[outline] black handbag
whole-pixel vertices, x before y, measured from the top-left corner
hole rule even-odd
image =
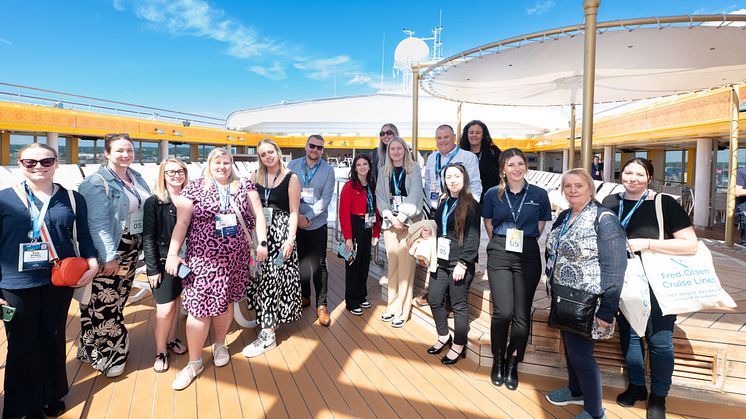
[[[599,301],[600,295],[558,284],[554,282],[551,287],[551,299],[550,312],[548,324],[561,330],[579,335],[588,339],[592,339],[592,332],[595,319],[596,309]]]

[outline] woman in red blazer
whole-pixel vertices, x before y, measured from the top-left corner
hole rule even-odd
[[[353,315],[362,315],[364,309],[372,307],[367,298],[367,283],[371,253],[371,245],[377,245],[380,229],[380,217],[377,213],[375,199],[375,183],[371,169],[372,165],[369,157],[364,154],[359,154],[354,158],[348,181],[343,187],[340,195],[339,218],[347,252],[356,250],[356,255],[352,261],[347,263],[345,269],[345,299],[346,307]]]

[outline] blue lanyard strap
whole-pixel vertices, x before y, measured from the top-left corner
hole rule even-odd
[[[572,223],[568,223],[572,215],[572,210],[568,211],[564,221],[561,228],[560,233],[553,247],[553,253],[556,255],[562,238],[569,229],[576,224],[577,220],[580,219],[583,214],[586,210],[590,208],[590,202],[578,215],[573,221]]]
[[[447,167],[456,155],[459,152],[460,148],[456,147],[454,151],[449,155],[448,159],[445,164],[441,166],[441,154],[439,151],[436,155],[436,164],[435,171],[436,177],[442,188],[442,183],[441,174],[444,168]]]
[[[622,215],[624,211],[624,201],[626,196],[626,192],[623,193],[620,201],[619,208],[618,218],[622,226],[626,230],[629,223],[633,214],[646,199],[649,193],[649,190],[646,190],[645,192],[632,208],[625,218],[622,221]]]
[[[517,227],[517,221],[519,217],[527,195],[529,187],[528,182],[524,189],[524,194],[518,207],[517,211],[514,211],[511,200],[509,194],[506,194],[507,201],[508,203],[513,220]]]
[[[404,168],[402,167],[397,179],[397,176],[394,175],[396,167],[392,173],[392,181],[394,188],[394,195],[398,196],[399,194],[400,196],[400,187],[402,179],[404,175]]]
[[[134,179],[130,175],[128,168],[126,172],[128,180],[132,183],[133,187],[129,187],[118,174],[114,171],[107,165],[106,167],[113,176],[116,182],[117,182],[124,188],[133,195],[134,195],[138,202],[138,209],[140,209],[142,205],[142,199],[141,195],[137,191],[137,186]]]
[[[33,194],[25,181],[23,183],[28,200],[30,216],[32,225],[32,240],[38,240],[41,235],[41,226],[44,222],[44,218],[46,214],[48,206],[51,201],[51,197],[46,203],[44,203],[41,210],[38,209],[35,203],[35,198]]]
[[[367,213],[372,213],[373,211],[374,206],[373,199],[373,194],[370,185],[366,185],[367,203]]]
[[[319,161],[311,170],[309,174],[308,169],[306,162],[305,163],[305,159],[302,164],[302,172],[303,176],[304,186],[308,186],[315,175],[319,167],[321,162]]]
[[[220,207],[221,213],[225,213],[230,205],[231,189],[230,182],[224,190],[213,178],[213,183],[219,193],[220,199]]]
[[[271,194],[272,189],[275,187],[275,183],[280,173],[280,170],[278,170],[273,179],[273,187],[271,188],[268,187],[268,174],[269,173],[265,174],[264,185],[264,206],[267,207],[268,205],[268,200]]]
[[[447,233],[447,221],[452,212],[453,212],[458,204],[458,199],[455,200],[452,207],[451,206],[449,210],[449,207],[448,199],[446,199],[443,210],[441,218],[442,232],[442,237],[446,237]]]

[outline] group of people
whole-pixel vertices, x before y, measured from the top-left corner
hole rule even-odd
[[[111,378],[123,374],[129,352],[129,339],[123,314],[141,250],[157,307],[154,371],[167,372],[171,355],[188,354],[189,362],[176,376],[171,387],[184,390],[203,370],[202,349],[212,326],[212,357],[216,368],[231,362],[225,339],[233,318],[234,303],[246,298],[260,329],[256,339],[242,350],[244,357],[256,357],[276,346],[275,330],[282,324],[296,321],[313,301],[320,325],[330,326],[326,253],[328,212],[335,186],[334,169],[322,158],[325,142],[319,134],[307,138],[304,156],[285,164],[279,146],[269,138],[258,143],[259,169],[249,178],[237,178],[229,151],[217,147],[210,152],[203,177],[189,181],[186,164],[173,158],[162,161],[153,193],[133,168],[134,144],[126,133],[105,136],[105,163],[72,193],[52,181],[59,160],[55,149],[37,142],[20,149],[18,162],[25,180],[16,187],[0,191],[0,304],[14,308],[15,316],[5,326],[8,337],[3,418],[62,414],[68,386],[65,368],[65,320],[74,289],[50,284],[52,262],[76,255],[86,259],[88,268],[74,287],[91,289],[81,302],[81,329],[77,358]],[[388,261],[386,310],[381,319],[396,328],[405,326],[411,311],[416,260],[410,253],[413,231],[430,246],[428,299],[438,335],[426,352],[436,355],[449,348],[440,362],[452,365],[466,355],[469,324],[467,298],[476,272],[482,227],[488,232],[487,271],[492,301],[491,340],[493,359],[491,383],[514,390],[519,386],[518,365],[523,360],[529,336],[532,301],[543,271],[538,239],[553,216],[546,191],[527,182],[528,160],[520,149],[500,150],[493,145],[486,124],[473,120],[465,126],[459,144],[451,126],[443,125],[435,130],[437,148],[421,167],[392,123],[381,127],[379,146],[369,154],[355,155],[348,180],[340,191],[339,218],[346,256],[344,305],[351,314],[360,316],[370,307],[367,284],[371,253],[382,232]],[[675,254],[693,253],[697,240],[687,215],[671,197],[662,196],[666,238],[660,241],[653,198],[657,194],[649,188],[654,169],[648,160],[634,157],[621,168],[625,192],[597,203],[592,175],[582,169],[572,169],[562,176],[562,190],[571,208],[559,214],[546,240],[547,283],[577,287],[601,295],[592,339],[561,331],[570,380],[567,387],[546,395],[554,405],[583,404],[585,417],[603,417],[600,370],[593,356],[595,339],[607,338],[618,323],[630,386],[616,400],[625,407],[647,398],[649,417],[663,417],[673,369],[673,316],[663,316],[652,291],[652,312],[645,338],[650,354],[651,390],[648,396],[645,375],[645,346],[618,309],[628,249],[634,253],[646,249]],[[177,336],[179,306],[187,311],[185,343]],[[449,333],[447,302],[454,314],[454,335]],[[50,242],[55,249],[54,259],[45,249]]]

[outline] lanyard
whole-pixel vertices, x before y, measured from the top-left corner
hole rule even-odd
[[[399,185],[401,184],[402,179],[404,175],[404,168],[402,167],[400,173],[399,171],[398,180],[394,173],[396,168],[392,172],[392,182],[394,186],[394,195],[399,197],[400,193],[400,189]]]
[[[517,227],[517,220],[520,215],[523,206],[527,195],[528,193],[529,186],[527,183],[524,190],[524,194],[517,210],[517,212],[514,212],[513,208],[509,194],[506,194],[507,201],[510,208],[510,211],[514,221],[514,223]]]
[[[44,222],[44,220],[49,204],[51,201],[51,195],[49,200],[43,203],[41,210],[38,209],[35,203],[35,199],[26,182],[23,182],[29,205],[30,216],[32,224],[32,235],[31,239],[35,241],[39,239],[41,235],[41,226]]]
[[[280,173],[280,170],[278,170],[275,175],[272,182],[273,186],[272,188],[268,188],[268,174],[269,173],[265,174],[264,191],[264,206],[267,207],[268,205],[268,200],[270,196],[272,190],[275,186],[274,185]]]
[[[369,184],[367,186],[366,184],[367,204],[367,213],[373,213],[374,204],[373,201],[373,194]]]
[[[449,155],[448,159],[444,165],[441,165],[441,154],[439,151],[436,155],[436,162],[435,171],[436,177],[441,185],[442,189],[442,184],[441,173],[444,167],[448,166],[455,156],[459,153],[460,148],[456,147],[454,151]]]
[[[308,169],[305,160],[304,160],[302,164],[302,175],[303,173],[304,186],[308,186],[315,175],[319,167],[321,162],[319,161],[311,170],[310,174],[308,173]]]
[[[578,215],[573,221],[573,222],[568,225],[570,219],[572,214],[572,210],[568,211],[567,215],[564,220],[561,228],[560,233],[553,247],[553,253],[556,255],[562,238],[565,234],[577,221],[588,208],[590,208],[590,202]]]
[[[481,149],[479,153],[477,153],[478,161],[481,162],[481,157],[482,159],[483,151],[482,153]]]
[[[218,191],[220,198],[220,207],[221,213],[225,213],[230,204],[230,199],[231,195],[230,191],[231,187],[230,182],[226,188],[222,188],[213,178],[213,183]]]
[[[449,211],[449,206],[448,199],[446,199],[443,210],[441,218],[442,230],[442,237],[446,237],[447,233],[447,222],[448,218],[455,209],[458,204],[458,199],[455,200],[452,207],[451,206]]]
[[[622,216],[624,209],[624,202],[626,195],[626,191],[622,195],[622,199],[620,200],[619,209],[618,219],[619,219],[622,226],[626,231],[627,225],[628,225],[633,214],[646,199],[649,193],[649,190],[646,190],[645,192],[632,208],[625,218],[622,221]]]
[[[130,193],[135,196],[138,202],[138,209],[140,209],[142,205],[142,199],[141,195],[137,192],[137,185],[130,175],[128,168],[126,173],[128,180],[132,183],[133,187],[132,188],[127,185],[120,176],[107,165],[107,168],[114,177],[115,181],[116,181]]]

